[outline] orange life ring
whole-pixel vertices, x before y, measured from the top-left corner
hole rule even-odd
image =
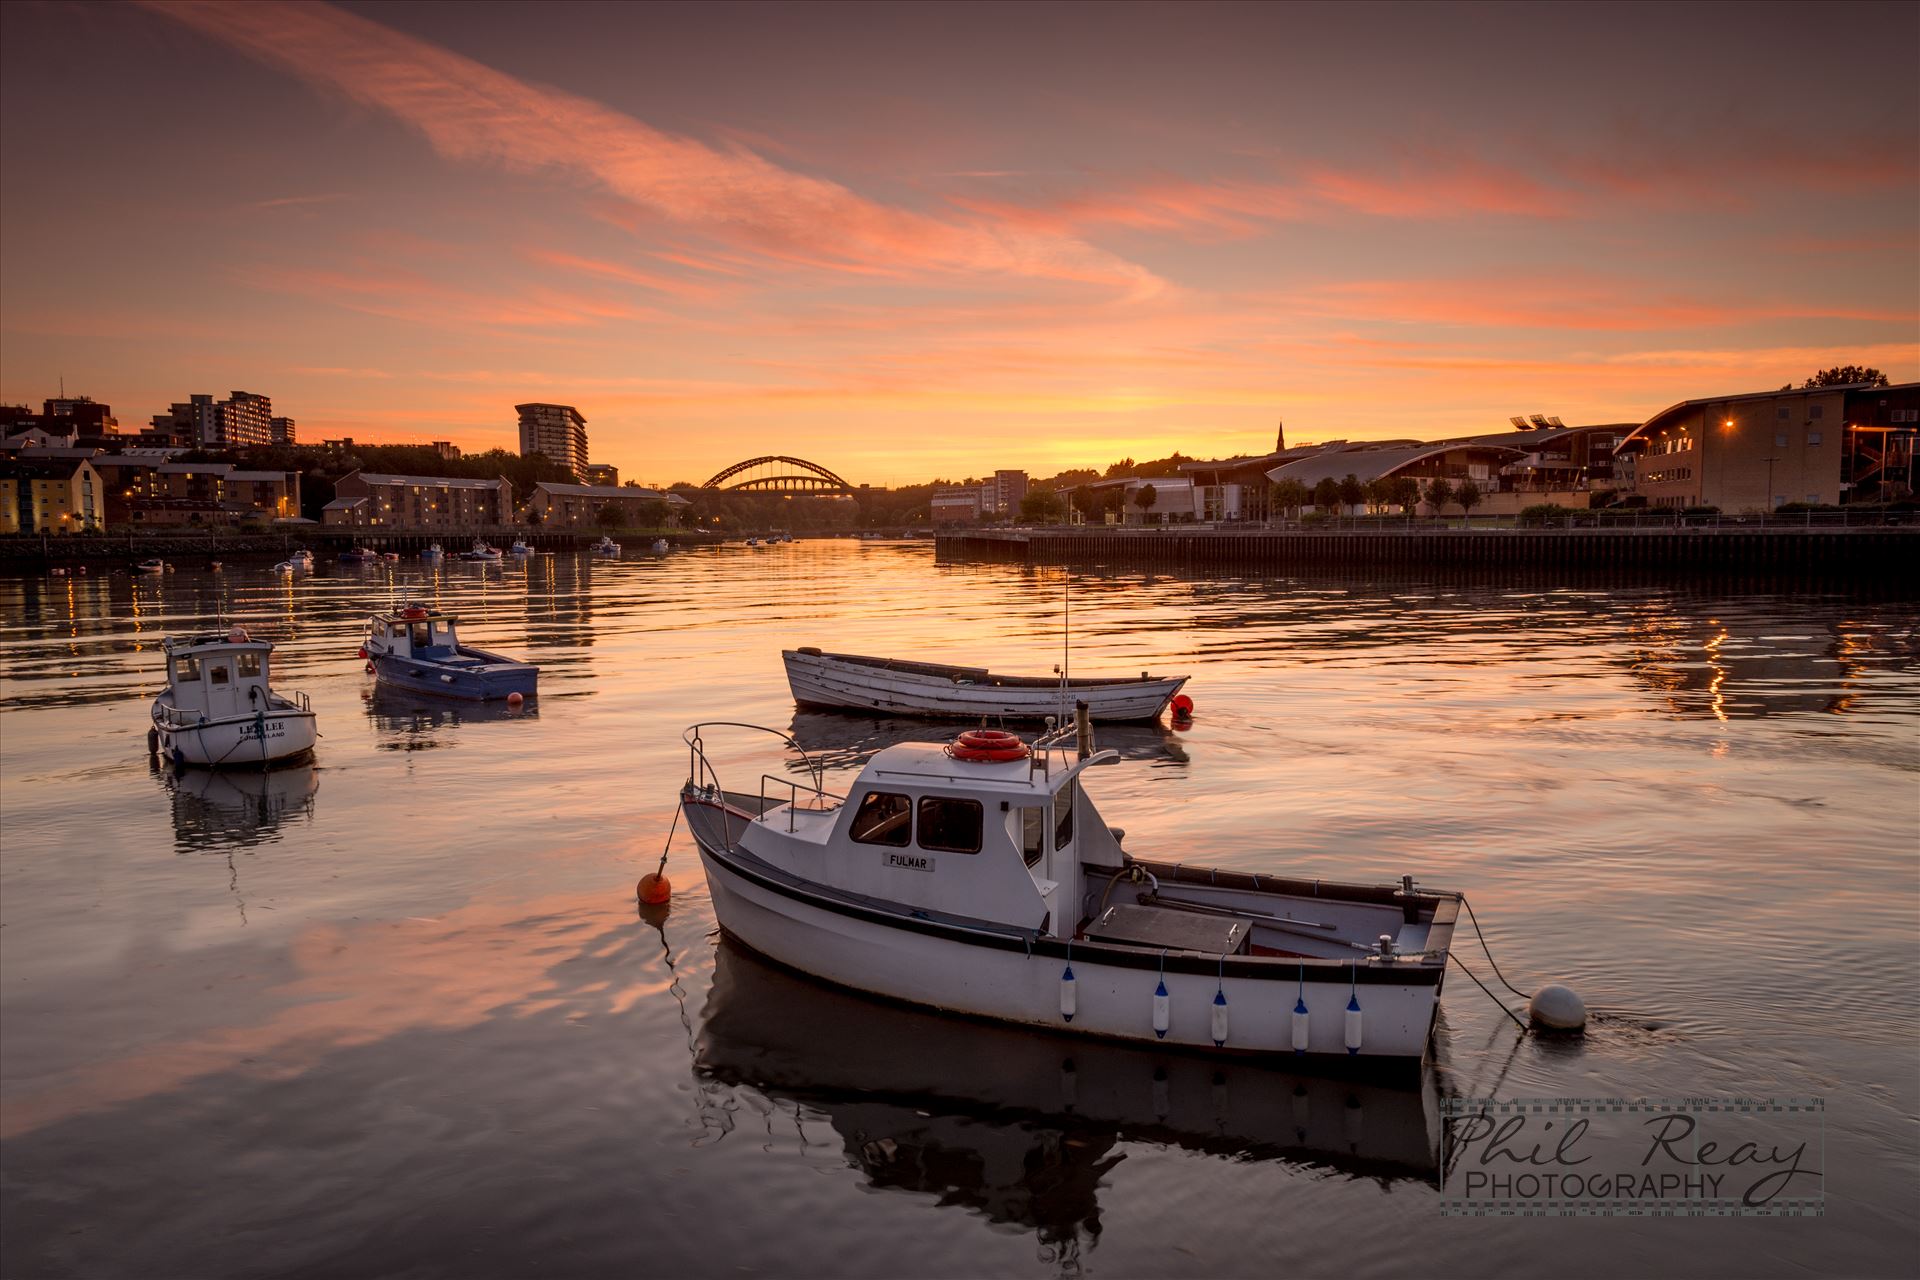
[[[952,759],[973,762],[1007,762],[1028,758],[1031,753],[1026,743],[1012,733],[999,730],[980,729],[964,731],[946,750]]]

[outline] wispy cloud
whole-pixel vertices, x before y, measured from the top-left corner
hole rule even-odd
[[[1135,294],[1152,293],[1159,282],[1145,269],[1071,236],[980,220],[953,221],[872,200],[828,179],[792,172],[738,146],[722,149],[660,130],[591,100],[517,79],[463,56],[329,5],[150,0],[150,7],[270,65],[281,66],[311,83],[384,111],[418,129],[448,158],[527,172],[562,170],[611,192],[659,218],[744,247],[777,262],[871,273],[988,273],[1100,284]]]
[[[253,202],[249,207],[259,210],[340,202],[351,199],[351,194],[337,192],[280,197]]]

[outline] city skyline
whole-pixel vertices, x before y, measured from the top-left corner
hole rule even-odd
[[[0,94],[2,400],[38,403],[64,381],[140,424],[190,387],[260,387],[303,437],[412,442],[431,436],[515,449],[518,401],[576,404],[592,422],[592,455],[627,474],[693,482],[755,453],[799,453],[876,486],[1018,465],[1035,474],[1175,451],[1264,452],[1280,418],[1301,438],[1429,436],[1498,430],[1512,413],[1547,412],[1571,422],[1637,421],[1690,396],[1764,390],[1835,364],[1874,364],[1899,382],[1919,378],[1920,95],[1906,66],[1920,30],[1911,6],[1754,7],[1730,30],[1716,9],[1622,10],[1460,8],[750,9],[573,7],[8,6]],[[84,66],[89,93],[60,92]]]

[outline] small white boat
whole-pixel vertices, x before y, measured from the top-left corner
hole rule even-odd
[[[312,564],[296,559],[289,559],[276,563],[273,567],[275,572],[287,575],[291,575],[303,571],[310,571]]]
[[[782,652],[792,696],[801,707],[845,709],[894,714],[968,719],[1039,720],[1052,715],[1064,723],[1072,718],[1075,702],[1085,702],[1095,721],[1141,721],[1155,719],[1186,682],[1187,676],[1154,677],[1144,672],[1137,678],[1081,678],[998,676],[980,668],[824,652],[811,646]]]
[[[445,553],[441,545],[436,541],[421,553],[421,557],[424,561],[433,562],[443,561]]]
[[[503,552],[480,539],[475,539],[470,550],[461,554],[460,560],[473,562],[497,562],[503,560]]]
[[[284,695],[270,689],[271,642],[252,640],[243,628],[236,627],[226,633],[169,638],[162,643],[167,665],[167,687],[153,700],[148,749],[177,765],[252,767],[295,759],[312,751],[316,740],[315,718],[305,694]]]
[[[604,535],[597,542],[591,545],[590,549],[593,554],[604,556],[619,556],[622,551],[621,544],[612,540],[610,536]]]
[[[757,548],[761,546],[761,540],[756,537],[748,537],[745,542],[746,547]]]
[[[383,552],[380,558],[385,562],[398,562],[401,558],[397,552]]]
[[[1131,857],[1088,796],[1082,777],[1093,766],[1118,763],[1110,750],[1078,756],[1071,726],[1028,745],[1011,735],[972,730],[950,744],[898,744],[872,756],[844,798],[825,791],[818,766],[803,753],[804,776],[767,768],[756,791],[727,791],[705,749],[702,733],[732,726],[709,724],[689,728],[690,769],[680,797],[685,825],[697,842],[718,923],[730,936],[778,963],[847,988],[938,1010],[1085,1035],[1240,1054],[1374,1059],[1416,1065],[1427,1051],[1460,902],[1457,895],[1393,885],[1364,885],[1190,865],[1186,849],[1163,861]]]
[[[314,562],[314,556],[311,550],[303,548],[294,551],[290,558],[301,563],[307,569],[312,569]]]
[[[170,568],[164,560],[157,558],[152,558],[136,563],[133,567],[133,572],[140,574],[163,574]]]
[[[650,549],[654,555],[665,555],[671,550],[670,545],[666,539],[662,538],[658,538],[653,541]]]
[[[533,548],[522,539],[516,538],[510,548],[510,554],[516,557],[528,557],[535,554]]]

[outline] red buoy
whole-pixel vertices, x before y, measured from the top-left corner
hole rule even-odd
[[[636,895],[639,902],[644,905],[659,905],[667,902],[671,895],[671,884],[667,877],[657,872],[643,875],[636,886]]]
[[[508,694],[506,700],[507,705],[511,708],[518,708],[524,703],[524,695],[518,691],[513,691]]]
[[[1181,718],[1189,718],[1193,715],[1194,705],[1193,700],[1185,694],[1178,694],[1171,701],[1173,716]]]

